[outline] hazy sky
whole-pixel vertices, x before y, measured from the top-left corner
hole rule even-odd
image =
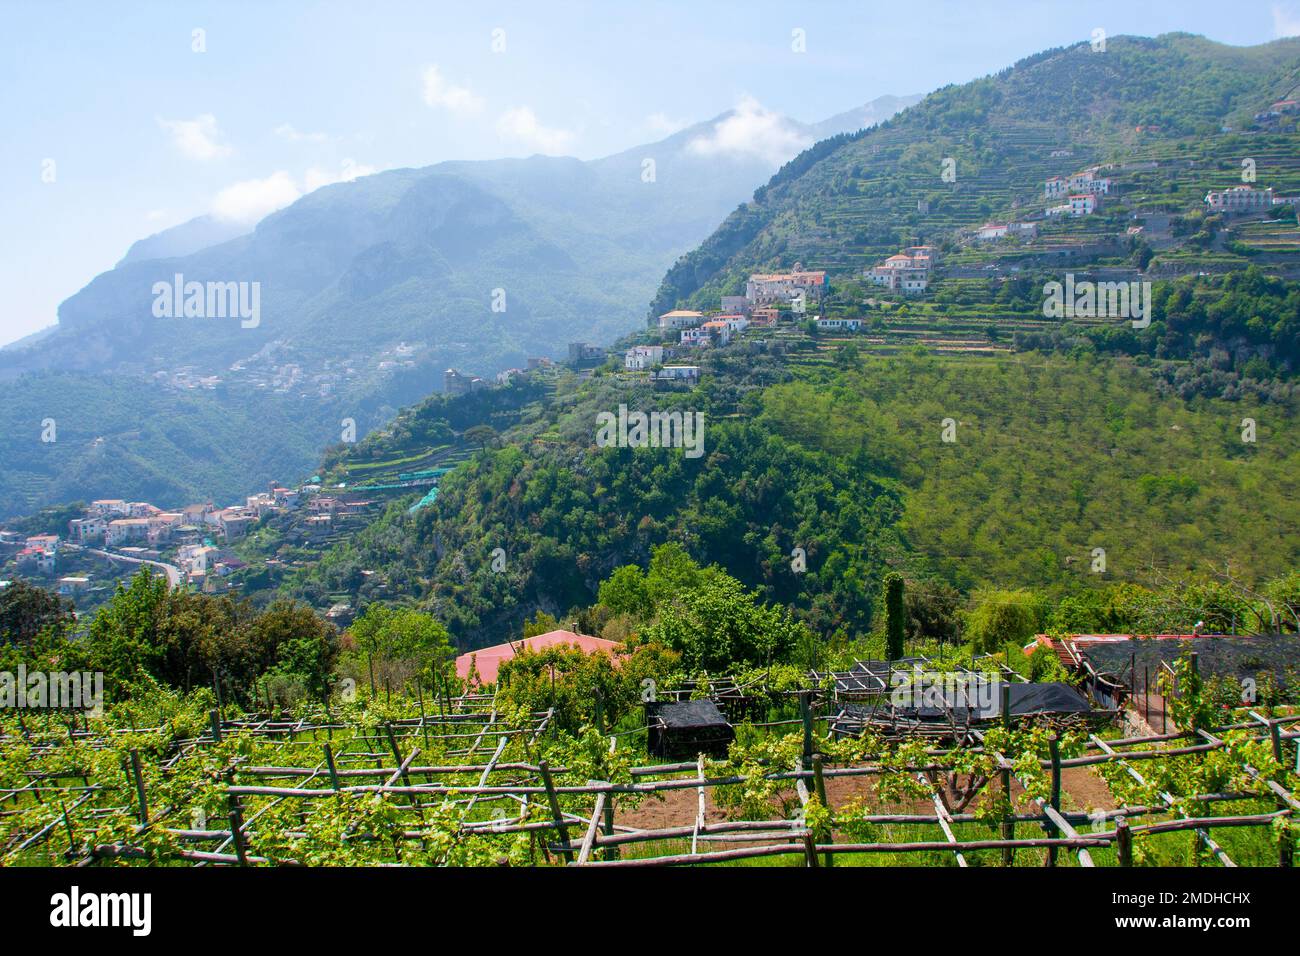
[[[1231,44],[1253,44],[1300,33],[1300,2],[1181,0],[938,2],[722,0],[470,2],[254,2],[0,0],[0,214],[0,345],[55,322],[58,303],[117,262],[134,240],[204,213],[249,221],[324,183],[380,169],[542,152],[593,158],[646,142],[745,102],[756,118],[766,109],[812,122],[883,95],[924,92],[991,73],[1039,50],[1086,40],[1098,26],[1111,35],[1189,31]],[[805,52],[795,52],[795,30],[803,30]]]

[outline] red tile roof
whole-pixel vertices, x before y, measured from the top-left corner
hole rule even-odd
[[[578,634],[565,630],[555,630],[534,637],[475,650],[456,657],[457,676],[463,679],[468,676],[472,659],[482,683],[495,683],[501,664],[515,656],[518,650],[525,648],[535,652],[547,648],[562,645],[576,646],[585,653],[611,653],[620,646],[619,642]]]

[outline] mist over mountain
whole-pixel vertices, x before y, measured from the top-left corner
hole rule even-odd
[[[245,234],[251,230],[250,224],[225,221],[209,215],[203,215],[158,232],[133,243],[117,266],[147,260],[185,256]]]
[[[22,349],[0,353],[0,380],[43,374],[18,388],[40,389],[68,374],[84,376],[69,426],[93,438],[114,430],[103,409],[125,398],[114,383],[186,395],[189,421],[204,406],[234,431],[258,428],[258,408],[268,396],[295,421],[295,439],[280,450],[225,444],[204,453],[202,469],[188,468],[179,444],[168,498],[227,496],[312,467],[301,449],[337,441],[341,419],[352,418],[361,433],[389,419],[399,406],[441,388],[443,370],[451,365],[484,378],[535,356],[563,355],[568,341],[606,343],[636,326],[666,267],[706,236],[784,162],[820,137],[887,116],[916,99],[890,96],[815,125],[801,124],[750,103],[650,144],[593,161],[538,155],[520,159],[446,162],[418,169],[396,169],[320,188],[247,229],[204,216],[138,241],[117,264],[60,304],[58,327]],[[138,497],[145,476],[130,463],[149,457],[144,446],[124,449],[118,467],[101,471],[49,466],[51,456],[31,447],[32,423],[10,407],[4,411],[8,450],[0,475],[6,487],[25,489],[1,506],[8,514],[72,496]],[[188,288],[202,288],[192,315],[179,307]],[[151,424],[167,432],[165,400],[152,413]],[[239,292],[249,313],[235,316]],[[60,476],[81,474],[75,489]],[[142,441],[129,429],[117,441]]]

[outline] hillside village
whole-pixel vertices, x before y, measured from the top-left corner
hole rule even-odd
[[[0,566],[12,567],[15,573],[52,580],[60,593],[73,599],[86,595],[100,583],[89,573],[60,574],[67,564],[83,568],[89,555],[123,563],[128,574],[141,564],[152,564],[166,572],[173,585],[183,583],[210,594],[226,590],[225,578],[246,566],[229,548],[244,537],[259,520],[275,514],[286,514],[303,508],[306,523],[329,526],[344,516],[364,510],[358,504],[320,493],[320,485],[310,484],[289,488],[273,484],[267,491],[249,495],[243,503],[222,508],[210,502],[189,505],[177,510],[166,510],[148,502],[106,498],[91,502],[80,517],[69,520],[67,527],[27,536],[13,531],[0,531]]]
[[[1290,270],[1294,266],[1272,262],[1280,252],[1300,250],[1300,232],[1294,216],[1300,197],[1261,183],[1225,184],[1216,173],[1212,187],[1204,190],[1199,210],[1149,210],[1152,175],[1198,176],[1195,162],[1153,158],[1094,164],[1076,172],[1048,176],[1037,203],[1012,202],[1018,216],[952,229],[939,241],[907,246],[858,270],[809,269],[797,261],[789,271],[749,274],[742,295],[720,294],[713,309],[672,308],[651,321],[651,334],[660,340],[626,349],[622,365],[627,371],[650,372],[658,381],[698,375],[698,367],[679,365],[699,348],[727,346],[740,331],[783,327],[813,333],[863,333],[866,347],[890,352],[900,341],[918,342],[941,351],[987,351],[1009,348],[1011,337],[997,342],[978,322],[995,322],[1018,337],[1047,329],[1032,316],[1005,317],[990,313],[976,304],[994,297],[998,286],[1032,273],[1051,275],[1066,269],[1102,281],[1134,281],[1153,271],[1162,276],[1220,270],[1207,261],[1223,249],[1267,256],[1271,264]],[[1195,216],[1212,222],[1209,249],[1201,235],[1193,235]],[[1293,112],[1290,101],[1281,101],[1256,121]],[[1047,153],[1049,163],[1073,158],[1072,148],[1054,148]],[[988,320],[964,320],[965,310],[988,315]],[[1300,187],[1293,168],[1287,166],[1287,183]],[[917,212],[929,213],[929,202],[920,200]]]

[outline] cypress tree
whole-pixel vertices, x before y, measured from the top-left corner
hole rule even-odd
[[[905,621],[904,578],[897,572],[889,572],[884,579],[886,622],[886,634],[887,656],[890,661],[901,658],[904,654]]]

